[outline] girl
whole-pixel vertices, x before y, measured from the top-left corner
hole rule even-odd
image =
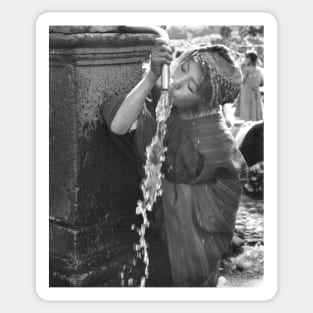
[[[261,71],[259,67],[257,67],[258,56],[256,52],[252,51],[245,54],[243,73],[244,76],[243,81],[243,86],[241,90],[240,94],[236,102],[236,108],[235,115],[236,117],[245,121],[254,121],[263,120],[263,103],[261,95],[259,88],[263,83],[263,76]]]
[[[165,139],[165,144],[168,148],[163,168],[165,177],[163,185],[162,209],[158,223],[165,231],[174,286],[216,286],[221,259],[230,246],[246,168],[245,161],[234,143],[233,138],[221,112],[221,106],[225,103],[233,102],[239,92],[242,79],[240,70],[233,60],[232,52],[224,46],[216,45],[189,50],[172,63],[170,94],[173,107],[167,125],[168,130]],[[157,39],[151,54],[150,68],[139,83],[129,92],[110,99],[102,105],[102,116],[113,133],[123,135],[134,129],[136,150],[141,164],[145,164],[145,147],[150,144],[156,130],[155,109],[159,96],[158,80],[160,76],[162,64],[171,64],[172,60],[172,50],[163,39]]]

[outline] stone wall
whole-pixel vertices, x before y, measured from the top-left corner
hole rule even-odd
[[[111,134],[101,120],[98,109],[105,99],[124,91],[130,91],[142,77],[142,62],[148,57],[155,35],[149,32],[137,34],[121,33],[120,27],[90,27],[82,26],[68,27],[56,26],[50,28],[50,118],[49,122],[50,130],[50,183],[50,286],[118,286],[120,282],[118,275],[123,265],[131,259],[132,245],[136,239],[134,232],[129,228],[135,219],[135,208],[139,193],[139,181],[136,160],[121,152],[115,145]]]

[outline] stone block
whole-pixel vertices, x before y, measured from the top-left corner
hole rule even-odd
[[[119,282],[118,274],[124,263],[131,262],[133,254],[133,243],[138,239],[130,227],[136,220],[135,209],[139,194],[140,178],[138,174],[137,161],[132,148],[126,153],[117,147],[112,134],[100,118],[99,109],[104,100],[109,97],[132,89],[142,77],[142,64],[148,57],[155,34],[150,32],[135,34],[119,33],[117,27],[76,26],[70,27],[56,26],[50,28],[50,55],[49,98],[50,102],[49,121],[49,139],[50,149],[49,168],[50,180],[49,185],[50,207],[50,286],[118,286]],[[129,140],[133,140],[132,135],[127,135]]]

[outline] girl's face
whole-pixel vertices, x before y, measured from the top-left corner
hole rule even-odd
[[[192,59],[190,59],[177,64],[173,66],[171,73],[171,77],[170,92],[172,98],[173,104],[181,109],[186,110],[194,109],[199,105],[204,103],[203,99],[199,96],[197,92],[197,88],[203,79],[203,75],[199,64]]]

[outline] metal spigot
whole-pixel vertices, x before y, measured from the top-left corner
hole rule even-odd
[[[169,37],[166,31],[160,27],[154,26],[120,26],[119,28],[120,32],[137,33],[153,33],[158,35],[163,39],[169,42]],[[161,89],[164,90],[168,90],[169,88],[170,76],[170,69],[168,65],[164,64],[163,66],[162,64],[161,79]]]
[[[161,80],[161,89],[163,90],[167,90],[169,89],[170,75],[170,69],[169,65],[165,64],[162,65]],[[169,37],[167,33],[164,29],[158,27],[159,33],[163,39],[169,42]]]

